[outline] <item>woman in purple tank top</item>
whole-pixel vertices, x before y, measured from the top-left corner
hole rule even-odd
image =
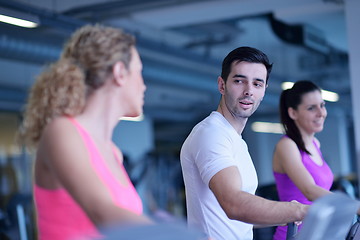
[[[273,170],[279,197],[281,201],[290,201],[295,200],[301,203],[309,204],[316,199],[324,195],[329,194],[333,181],[333,173],[323,158],[320,148],[320,142],[314,135],[323,130],[324,121],[327,115],[327,111],[325,107],[325,103],[321,95],[321,89],[313,83],[309,81],[299,81],[294,84],[292,88],[283,91],[280,98],[280,116],[286,135],[280,139],[275,148],[273,159]],[[273,237],[274,240],[286,240],[287,226],[278,226]]]

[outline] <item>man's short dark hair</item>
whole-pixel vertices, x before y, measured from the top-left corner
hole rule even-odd
[[[241,62],[243,61],[253,63],[260,63],[264,65],[266,67],[267,71],[266,83],[267,83],[272,69],[272,63],[270,63],[266,54],[259,50],[255,48],[244,46],[245,47],[240,47],[233,50],[224,58],[222,65],[222,69],[221,76],[226,83],[227,78],[231,71],[232,63],[235,62]]]

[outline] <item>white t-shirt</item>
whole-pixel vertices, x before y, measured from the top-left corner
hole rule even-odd
[[[190,134],[185,141],[181,150],[180,157],[186,193],[187,217],[189,227],[200,230],[217,240],[253,240],[253,226],[243,222],[229,219],[221,207],[212,191],[209,189],[209,182],[212,177],[222,169],[232,166],[237,166],[242,179],[242,191],[255,194],[258,183],[256,172],[246,144],[242,138],[224,117],[218,112],[214,111],[206,118],[195,126]]]

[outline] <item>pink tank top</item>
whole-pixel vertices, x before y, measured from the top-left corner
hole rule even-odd
[[[333,183],[334,176],[330,168],[327,163],[323,159],[321,151],[314,140],[313,143],[320,155],[322,159],[322,165],[317,165],[310,157],[306,152],[300,151],[303,164],[313,178],[316,184],[317,185],[329,191]],[[285,174],[274,172],[275,181],[280,201],[289,201],[296,200],[301,203],[306,204],[311,204],[312,202],[307,199],[287,175]],[[287,226],[278,226],[276,230],[273,240],[286,240]],[[301,226],[299,226],[300,231]]]
[[[39,240],[63,240],[98,239],[101,235],[94,224],[90,220],[82,209],[69,194],[64,188],[56,189],[52,190],[43,188],[35,184],[34,187],[34,197],[37,215]],[[133,212],[139,215],[142,214],[142,203],[140,198],[129,178],[124,167],[119,158],[115,150],[115,146],[113,146],[115,156],[119,162],[119,166],[125,175],[127,183],[123,185],[114,177],[106,165],[90,136],[79,124],[74,118],[68,118],[74,124],[82,138],[89,153],[91,165],[98,176],[110,192],[115,205]]]

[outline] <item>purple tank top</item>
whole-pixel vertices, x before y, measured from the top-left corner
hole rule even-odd
[[[334,176],[329,166],[324,160],[320,149],[314,140],[313,142],[315,147],[319,153],[322,159],[323,164],[321,166],[312,161],[309,155],[305,152],[300,150],[302,161],[305,167],[311,175],[317,185],[329,191],[333,183]],[[295,200],[301,203],[306,204],[311,204],[311,201],[308,200],[297,187],[287,175],[281,173],[273,172],[280,201],[290,201]],[[273,240],[286,240],[287,227],[285,226],[278,226],[274,235]],[[299,230],[301,227],[299,225]]]

